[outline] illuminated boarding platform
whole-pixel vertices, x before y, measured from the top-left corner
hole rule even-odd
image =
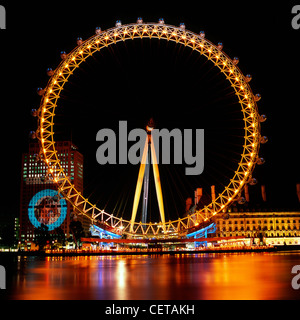
[[[120,239],[121,237],[122,236],[115,233],[111,232],[100,227],[95,225],[91,225],[90,227],[90,231],[92,236],[97,236],[101,239]]]
[[[214,223],[212,223],[206,227],[200,229],[194,232],[187,234],[186,238],[190,238],[192,237],[196,239],[199,238],[207,238],[207,235],[210,234],[215,233],[216,231],[216,224]]]
[[[202,241],[196,242],[194,243],[195,247],[204,246],[202,245],[207,246],[207,241],[203,241],[203,237],[204,238],[207,238],[207,235],[216,233],[216,223],[212,223],[207,226],[195,231],[186,235],[187,238],[201,239]]]

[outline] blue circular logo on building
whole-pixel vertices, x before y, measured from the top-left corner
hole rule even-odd
[[[50,189],[44,189],[34,195],[30,201],[28,208],[28,213],[29,219],[33,225],[37,228],[43,224],[47,226],[49,231],[53,230],[61,225],[65,219],[67,214],[67,205],[66,200],[61,197],[56,190]]]

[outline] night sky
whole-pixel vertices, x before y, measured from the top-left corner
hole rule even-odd
[[[39,106],[40,97],[36,93],[37,88],[46,86],[48,79],[46,72],[48,67],[55,68],[60,62],[60,51],[70,52],[76,45],[77,36],[86,39],[94,34],[95,27],[99,26],[104,30],[112,27],[119,18],[123,24],[135,22],[140,15],[145,22],[156,22],[162,16],[167,24],[176,25],[184,21],[187,29],[197,33],[201,30],[205,31],[207,39],[216,44],[221,40],[224,44],[224,52],[231,57],[238,56],[240,60],[239,67],[245,75],[249,73],[254,77],[250,83],[254,93],[260,93],[263,97],[258,103],[260,114],[266,114],[268,119],[262,126],[262,134],[269,138],[269,142],[261,147],[260,154],[266,161],[265,165],[256,168],[253,175],[260,182],[250,190],[250,202],[261,203],[260,185],[265,183],[269,208],[300,209],[296,193],[296,183],[300,183],[299,154],[300,30],[293,30],[291,23],[291,11],[295,1],[274,2],[250,1],[235,1],[159,2],[119,2],[83,1],[20,2],[16,4],[1,1],[7,11],[7,30],[0,30],[2,131],[1,152],[3,196],[0,217],[19,216],[19,207],[21,168],[21,153],[28,151],[28,132],[36,129],[36,120],[31,117],[30,110]],[[230,87],[214,67],[189,49],[164,41],[145,41],[127,41],[98,54],[81,67],[65,88],[61,101],[63,107],[55,119],[57,139],[71,138],[85,157],[85,193],[101,206],[116,214],[122,214],[122,206],[127,200],[127,211],[131,204],[138,170],[137,166],[100,166],[94,157],[99,144],[95,140],[96,131],[104,127],[115,128],[120,120],[127,120],[131,128],[144,127],[150,117],[154,117],[158,127],[171,128],[204,128],[206,133],[205,171],[202,177],[189,179],[184,176],[182,166],[161,167],[162,186],[169,198],[168,210],[176,213],[172,207],[172,198],[178,210],[196,186],[203,186],[207,193],[210,184],[226,183],[238,158],[240,137],[243,127],[238,105]]]

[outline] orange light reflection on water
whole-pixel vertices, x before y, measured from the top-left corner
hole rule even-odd
[[[45,259],[29,258],[19,260],[17,271],[13,278],[10,299],[29,299],[34,300],[45,299],[49,300],[78,299],[129,300],[158,300],[163,299],[167,300],[234,299],[300,299],[300,293],[291,288],[291,267],[300,263],[300,252],[292,254],[256,253],[220,254],[179,254],[173,255],[105,256],[67,257],[49,257]]]

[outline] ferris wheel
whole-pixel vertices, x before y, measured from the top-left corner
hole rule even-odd
[[[197,34],[186,29],[182,22],[178,27],[166,24],[163,18],[156,23],[144,23],[142,18],[138,18],[136,23],[123,25],[119,19],[114,27],[106,30],[97,27],[93,36],[84,41],[80,38],[77,39],[77,46],[69,53],[61,52],[61,62],[55,70],[48,69],[47,73],[50,78],[45,89],[39,88],[38,93],[41,97],[40,107],[35,114],[38,118],[38,129],[32,135],[38,138],[40,145],[40,155],[47,166],[47,175],[56,185],[60,194],[73,205],[77,212],[90,218],[91,222],[108,229],[115,234],[122,234],[130,236],[159,237],[166,237],[170,235],[185,235],[191,228],[195,228],[203,222],[207,221],[216,215],[223,213],[235,201],[242,201],[242,191],[247,184],[256,184],[256,179],[252,175],[255,165],[264,163],[264,159],[259,157],[260,144],[266,143],[268,139],[261,135],[261,122],[266,121],[266,116],[259,114],[257,103],[261,98],[259,94],[254,95],[249,84],[252,78],[249,74],[245,76],[238,67],[239,59],[236,57],[232,59],[223,52],[223,44],[219,43],[216,45],[206,39],[203,31]],[[224,188],[222,192],[212,198],[210,203],[202,208],[184,217],[172,221],[144,222],[138,222],[117,217],[109,213],[93,204],[77,190],[65,172],[59,160],[55,146],[54,120],[58,103],[62,90],[76,69],[90,57],[104,48],[117,44],[118,42],[143,38],[165,40],[174,42],[190,48],[213,63],[226,78],[238,99],[244,123],[244,137],[243,150],[238,164],[233,176]]]

